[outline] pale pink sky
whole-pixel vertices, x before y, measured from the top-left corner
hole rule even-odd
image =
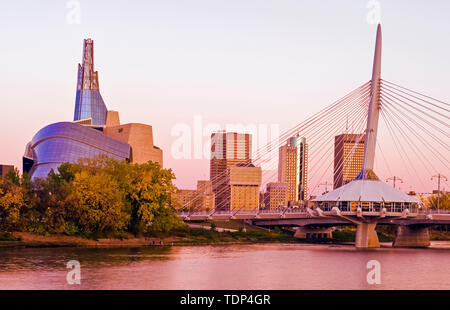
[[[0,89],[1,95],[0,148],[0,162],[20,167],[25,145],[39,129],[51,123],[73,119],[77,66],[81,60],[82,40],[89,37],[95,40],[95,66],[99,73],[101,93],[108,108],[120,111],[121,122],[141,122],[153,125],[155,144],[163,148],[165,167],[174,169],[179,187],[194,188],[197,179],[209,179],[209,163],[206,159],[178,160],[172,158],[170,150],[175,138],[170,135],[175,124],[183,123],[193,127],[194,116],[201,116],[204,123],[279,124],[281,131],[289,129],[370,79],[376,26],[366,22],[368,1],[333,1],[255,0],[227,1],[211,0],[173,1],[79,1],[81,8],[81,24],[67,24],[67,1],[19,1],[0,2],[0,32],[3,44],[0,50]],[[448,17],[450,2],[446,1],[380,1],[383,30],[383,78],[450,103],[448,76],[450,70],[450,21]],[[405,179],[404,190],[428,191],[437,186],[429,180],[434,171],[419,170],[421,181],[410,175],[387,141],[383,149],[394,169],[392,173]],[[377,157],[379,177],[386,178],[391,175]]]

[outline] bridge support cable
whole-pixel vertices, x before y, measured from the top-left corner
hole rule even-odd
[[[423,177],[424,173],[428,174],[432,171],[438,171],[442,169],[449,170],[450,163],[449,158],[446,154],[450,152],[450,121],[450,104],[430,97],[411,90],[394,83],[385,80],[381,80],[380,96],[381,104],[381,113],[387,129],[398,152],[392,154],[392,158],[399,155],[407,170],[408,174],[412,180],[418,179],[424,190],[428,188],[423,182]],[[412,170],[415,177],[410,174]]]
[[[350,116],[350,120],[355,123],[362,123],[367,115],[367,108],[364,106],[368,99],[368,94],[366,93],[355,101],[355,105],[349,109],[351,110],[344,111],[339,115],[325,123],[317,131],[315,128],[302,132],[301,135],[307,138],[307,142],[309,146],[308,154],[315,154],[308,159],[314,158],[309,163],[310,170],[308,179],[311,180],[311,167],[316,167],[322,161],[329,151],[332,151],[334,144],[334,136],[340,132],[345,131],[345,119]],[[274,171],[268,178],[269,171],[267,170],[267,174],[263,176],[267,183],[273,180],[272,177],[278,172]],[[275,168],[277,167],[278,163],[276,163]]]
[[[327,155],[328,151],[333,149],[335,135],[345,130],[345,118],[350,116],[353,123],[354,122],[361,122],[361,118],[364,118],[367,114],[367,109],[361,107],[361,101],[367,100],[369,96],[365,96],[363,99],[359,98],[355,105],[351,109],[350,111],[345,111],[336,117],[337,118],[330,119],[321,126],[320,130],[310,130],[302,132],[301,135],[307,138],[307,142],[309,147],[308,153],[315,155],[309,157],[310,161],[309,167],[314,167],[318,165],[310,163],[315,162],[320,163],[325,156]],[[271,181],[271,178],[264,177],[267,181],[266,183]],[[277,167],[278,163],[276,163],[275,168]]]
[[[398,93],[393,89],[385,84],[382,84],[382,92],[390,94],[390,96],[394,98],[399,102],[401,102],[411,108],[434,120],[435,121],[448,128],[450,128],[450,124],[448,122],[450,119],[450,115],[444,113],[426,106],[412,99]],[[430,114],[431,111],[434,114]]]
[[[333,138],[335,134],[342,130],[343,124],[342,120],[348,115],[347,112],[340,115],[340,119],[331,119],[329,125],[332,125],[332,130],[321,130],[318,134],[317,130],[314,136],[306,135],[302,134],[302,136],[309,137],[307,141],[312,144],[320,144],[317,142],[322,142],[317,151],[321,151],[323,150],[328,151],[333,149]],[[263,172],[263,180],[262,187],[268,183],[273,181],[277,179],[278,172],[276,169],[278,166],[278,162],[272,162],[271,166],[266,166]],[[358,122],[363,124],[368,112],[360,107],[359,111],[352,108],[352,114],[357,115]],[[322,155],[318,161],[320,163],[324,156]],[[325,144],[329,144],[329,148],[324,148]],[[318,158],[320,154],[319,152],[314,156]],[[310,148],[309,154],[311,154],[311,150]]]
[[[449,145],[439,138],[439,134],[446,136],[448,138],[450,138],[450,135],[441,128],[437,127],[428,120],[409,109],[402,104],[398,102],[387,94],[383,94],[382,97],[397,108],[401,108],[402,112],[409,120],[417,125],[419,130],[420,129],[430,137],[438,143],[444,145],[449,150]],[[420,124],[419,121],[420,121],[426,124]],[[430,130],[434,129],[435,131],[434,133]],[[426,126],[430,127],[428,130]]]
[[[334,131],[333,129],[341,127],[346,116],[352,116],[357,114],[361,109],[359,106],[361,98],[360,100],[359,96],[348,108],[335,114],[327,119],[317,126],[312,126],[306,130],[301,132],[301,136],[307,137],[307,142],[309,146],[309,151],[310,153],[317,144],[316,142],[325,141],[325,142],[330,141],[330,137],[329,133]],[[272,152],[277,154],[268,154],[273,158],[277,157],[278,153],[278,147]],[[262,163],[255,159],[254,163],[260,164]],[[275,162],[275,166],[279,165]]]
[[[264,146],[257,151],[257,157],[255,157],[253,161],[256,165],[264,160],[268,154],[267,149],[270,149],[278,151],[278,147],[283,143],[285,143],[286,139],[301,130],[323,124],[323,120],[332,119],[341,112],[343,108],[350,108],[354,109],[355,107],[350,105],[357,98],[361,97],[361,93],[365,94],[370,87],[370,82],[367,82],[328,107],[324,108],[321,112],[317,113],[305,121],[301,123],[292,129],[285,132],[278,138],[270,142],[268,145]],[[180,209],[183,210],[197,200],[201,197],[194,197]],[[224,172],[216,177],[217,179],[226,177],[225,176]]]
[[[325,156],[331,151],[330,157],[331,157],[334,149],[334,136],[343,131],[342,124],[335,131],[327,133],[327,138],[329,143],[329,147],[325,149],[325,145],[323,144],[317,146],[317,164],[313,167],[319,167],[318,171],[322,166],[323,168],[323,163],[328,162],[332,162],[332,160],[325,161],[326,157]],[[363,131],[364,127],[364,123],[366,119],[367,115],[367,111],[363,111],[358,114],[358,124],[356,127],[357,131],[359,132]],[[312,180],[315,174],[311,174],[311,178]],[[319,150],[324,150],[323,155]],[[361,139],[364,134],[362,134],[359,139]],[[355,142],[355,146],[357,145]],[[318,155],[322,154],[322,156]]]
[[[435,140],[437,142],[444,145],[449,149],[449,145],[438,138],[438,132],[450,139],[450,134],[441,128],[440,128],[431,122],[429,120],[406,107],[404,104],[400,103],[393,97],[386,93],[381,95],[386,101],[392,104],[397,108],[401,108],[404,114],[413,122],[425,133]],[[423,122],[430,128],[428,130],[425,125],[419,124],[419,120]],[[434,133],[430,130],[434,129],[436,132]]]
[[[393,175],[391,167],[388,160],[387,159],[384,153],[378,140],[377,141],[377,145],[379,152],[380,153],[382,158],[383,158],[384,164],[386,167],[389,173],[389,175]],[[377,160],[377,157],[376,158]]]
[[[424,188],[426,187],[420,175],[417,171],[415,166],[412,162],[408,154],[408,152],[406,152],[405,148],[398,137],[395,133],[393,122],[384,110],[382,108],[381,113],[382,117],[386,125],[391,136],[398,153],[400,155],[402,162],[406,164],[405,165],[407,171],[411,179],[415,179],[411,173],[409,168],[408,170],[406,163],[410,165],[416,176],[416,177]]]
[[[448,170],[450,161],[444,156],[441,153],[437,148],[424,137],[419,134],[426,133],[431,137],[440,145],[444,146],[449,150],[448,146],[446,143],[427,131],[420,123],[400,109],[394,104],[390,103],[388,99],[382,98],[382,102],[384,103],[386,108],[390,111],[390,113],[396,117],[417,139],[420,142],[424,145],[426,149],[432,150],[437,160],[439,161],[447,167]],[[406,121],[407,120],[416,127],[416,130]],[[433,165],[430,163],[431,167]]]
[[[321,176],[317,180],[314,187],[310,190],[312,194],[318,187],[320,183],[324,178],[326,173],[331,173],[331,168],[333,164],[333,153],[334,147],[333,143],[327,152],[330,152],[330,156],[329,160],[325,160],[322,156],[319,161],[318,167],[311,175],[311,181],[318,175],[322,172]],[[352,160],[357,146],[358,144],[364,136],[365,121],[367,118],[367,110],[364,115],[361,117],[357,131],[362,132],[357,139],[349,153],[343,161],[338,165],[336,170],[340,171],[337,177],[340,178],[344,172],[343,166]],[[324,163],[328,162],[328,164]],[[325,169],[321,168],[325,167]]]
[[[410,93],[415,94],[422,97],[422,98],[420,98],[404,92],[403,93],[407,94],[410,96],[429,104],[434,106],[447,112],[450,112],[450,110],[444,107],[450,107],[450,104],[434,98],[421,94],[417,92],[404,87],[386,80],[382,79],[381,82],[384,83],[391,85],[391,87],[397,87],[402,89]],[[426,98],[430,100],[435,102],[435,103],[422,99]]]
[[[268,149],[270,150],[274,149],[274,150],[278,151],[278,147],[284,143],[290,137],[296,133],[307,129],[321,122],[325,119],[330,118],[342,109],[346,107],[348,103],[352,102],[355,98],[359,97],[361,93],[365,93],[370,87],[370,81],[369,81],[342,98],[336,101],[330,106],[315,114],[313,116],[294,127],[284,132],[278,137],[269,142],[268,144],[259,148],[253,155],[256,160],[266,154]]]
[[[403,107],[402,106],[397,104],[388,98],[383,98],[383,99],[386,103],[400,114],[417,127],[417,130],[423,133],[431,138],[440,145],[445,147],[448,150],[450,150],[449,146],[447,143],[440,139],[437,133],[434,133],[427,129],[424,125],[419,122],[421,119],[419,118],[415,119],[409,115],[407,114],[408,110]],[[446,159],[445,155],[443,158]]]
[[[409,132],[417,138],[417,142],[418,141],[425,145],[427,144],[422,141],[423,139],[416,134],[414,130],[410,128],[408,124],[401,118],[399,117],[393,109],[388,106],[385,106],[390,115],[394,125],[407,143],[413,151],[416,156],[423,165],[425,169],[429,168],[425,162],[426,160],[428,164],[433,170],[437,171],[434,166],[424,154],[414,141],[411,140],[410,136],[402,128],[401,123],[407,129],[409,129]]]

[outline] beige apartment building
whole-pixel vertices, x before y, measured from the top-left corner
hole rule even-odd
[[[226,210],[259,210],[260,199],[259,188],[261,185],[262,175],[262,171],[261,167],[256,167],[252,164],[248,165],[239,164],[235,166],[228,167],[226,180],[227,184],[226,197],[227,197],[226,204]]]
[[[202,211],[208,211],[213,210],[215,205],[214,198],[214,194],[212,191],[212,186],[210,181],[204,180],[199,180],[197,183],[197,189],[195,190],[180,189],[175,192],[175,197],[178,201],[183,209],[189,210]]]
[[[265,204],[265,209],[276,209],[282,207],[286,207],[288,204],[288,184],[283,182],[271,182],[266,185],[266,192],[264,196]]]

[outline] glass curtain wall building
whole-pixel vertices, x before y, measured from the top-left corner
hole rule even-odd
[[[90,39],[84,40],[82,65],[78,64],[78,73],[74,121],[77,121],[91,119],[91,125],[101,126],[106,124],[107,109],[99,90],[98,72],[94,70],[94,42]]]
[[[83,158],[91,158],[102,154],[118,160],[125,160],[135,163],[144,163],[150,161],[158,163],[162,166],[162,150],[153,145],[153,133],[152,126],[137,123],[125,124],[120,124],[119,116],[117,111],[108,111],[99,90],[98,72],[94,71],[94,44],[92,39],[84,39],[82,63],[78,65],[78,75],[75,106],[74,122],[60,122],[49,125],[43,128],[33,137],[31,142],[27,144],[23,160],[23,171],[30,173],[32,178],[45,178],[52,169],[56,171],[60,164],[67,162],[74,163]]]
[[[80,158],[89,158],[103,154],[118,160],[128,160],[130,153],[130,145],[105,135],[99,131],[76,123],[66,122],[61,122],[49,125],[40,130],[33,138],[31,142],[32,155],[34,163],[30,172],[33,178],[45,178],[53,168],[56,172],[58,166],[64,162],[76,162]]]

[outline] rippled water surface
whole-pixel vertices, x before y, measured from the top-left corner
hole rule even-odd
[[[199,246],[117,249],[74,248],[0,249],[0,289],[197,289],[450,289],[450,242],[433,243],[433,249],[400,249],[384,248],[367,251],[359,251],[350,246],[287,244],[231,245],[225,246]],[[66,277],[68,270],[65,265],[71,260],[78,260],[81,265],[81,285],[67,285]],[[381,270],[381,284],[369,285],[366,278],[369,271],[366,266],[369,260],[376,260],[380,262]]]

